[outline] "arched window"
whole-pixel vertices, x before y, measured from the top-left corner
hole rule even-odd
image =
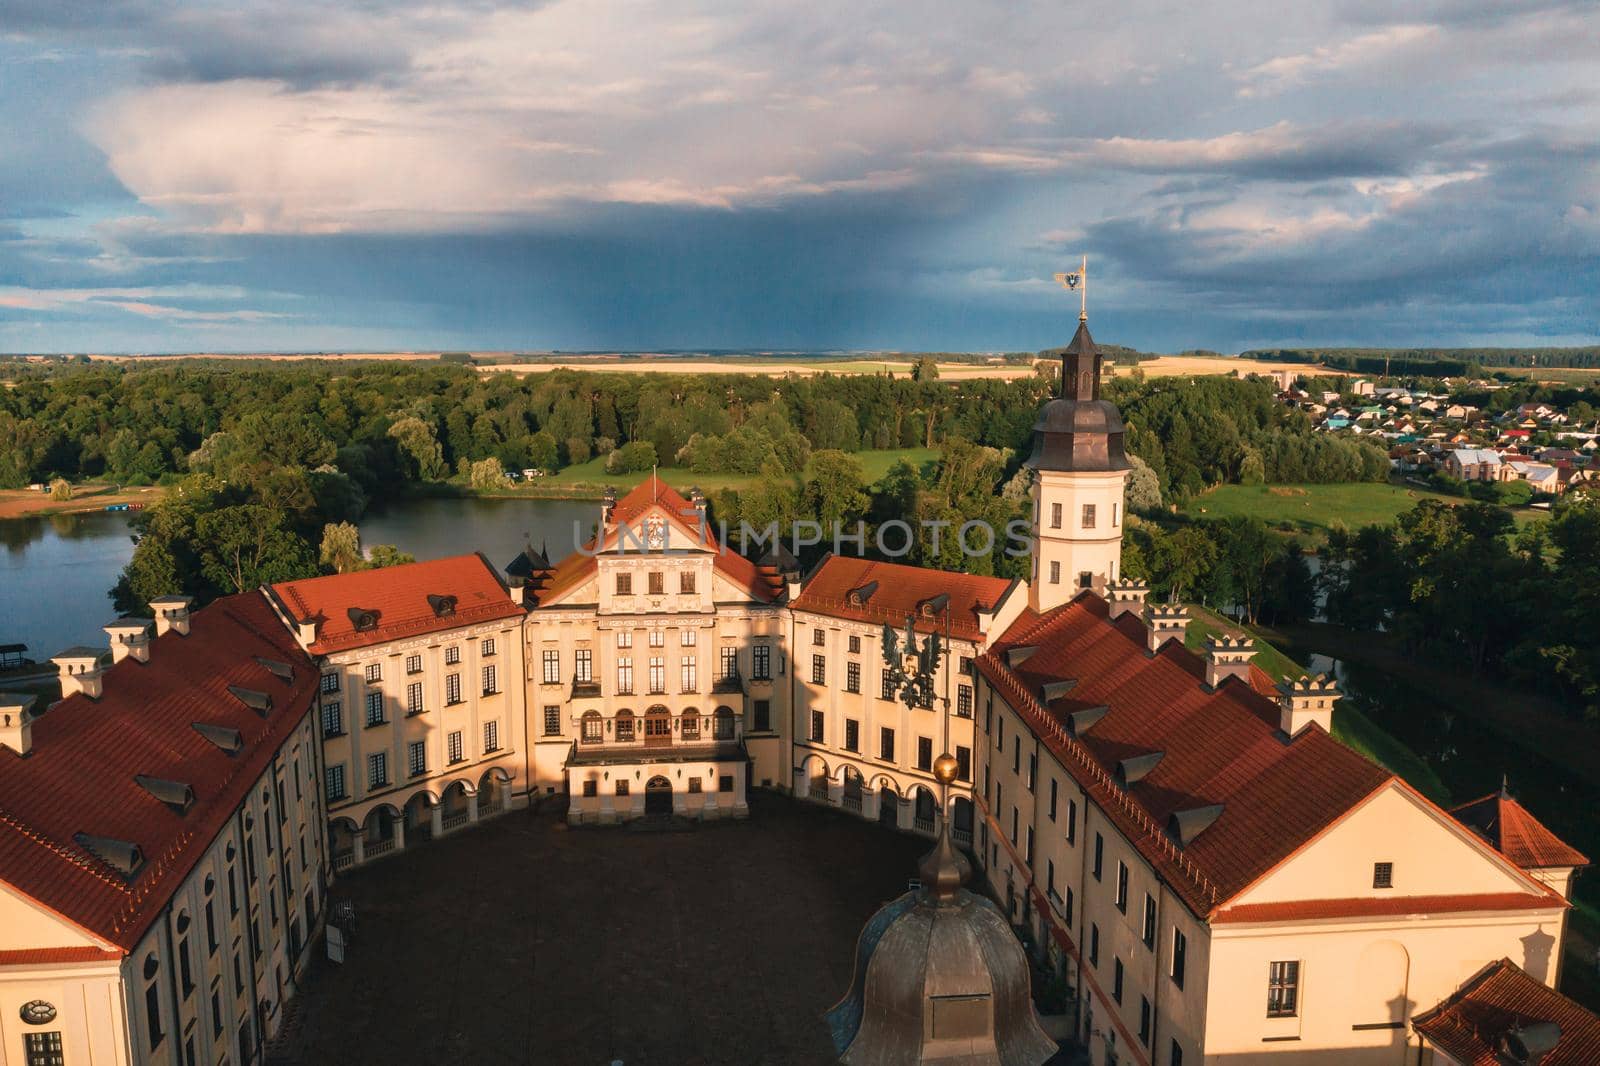
[[[581,722],[581,741],[585,744],[599,744],[603,738],[603,720],[598,711],[591,710],[584,713]]]
[[[148,983],[145,992],[149,1046],[152,1051],[158,1048],[163,1040],[163,1035],[160,996],[160,985],[157,979],[159,972],[159,961],[154,953],[150,953],[143,962],[143,974]]]
[[[735,722],[734,713],[730,707],[720,706],[715,710],[715,735],[717,740],[732,740],[735,735]]]
[[[687,708],[682,712],[680,728],[682,739],[686,741],[698,740],[700,736],[700,718],[695,708]]]
[[[635,719],[633,714],[630,710],[624,709],[617,713],[615,721],[615,739],[620,742],[631,742],[634,738],[634,731]]]

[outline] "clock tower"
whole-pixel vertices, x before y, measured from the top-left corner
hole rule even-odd
[[[1101,591],[1119,576],[1125,485],[1131,466],[1124,452],[1124,426],[1116,406],[1100,397],[1101,356],[1083,319],[1070,344],[1060,352],[1062,366],[1059,395],[1043,407],[1034,429],[1034,449],[1026,465],[1036,472],[1033,521],[1033,567],[1029,606],[1041,613],[1070,600],[1086,587]]]

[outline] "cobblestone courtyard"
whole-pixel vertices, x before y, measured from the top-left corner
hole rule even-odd
[[[834,1061],[821,1016],[846,989],[857,934],[876,907],[903,890],[928,842],[782,798],[758,795],[749,821],[712,824],[688,832],[651,832],[617,828],[570,830],[554,816],[517,812],[435,843],[422,845],[341,878],[331,894],[355,903],[359,926],[343,967],[319,963],[308,980],[291,1041],[275,1061],[338,1064],[528,1063],[555,1066],[661,1066],[818,1064]]]

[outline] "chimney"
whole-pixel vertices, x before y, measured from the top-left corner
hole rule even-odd
[[[1147,629],[1147,648],[1152,657],[1169,641],[1175,639],[1182,643],[1187,629],[1188,619],[1186,607],[1180,604],[1147,604],[1144,609],[1144,616]]]
[[[1314,677],[1304,676],[1294,682],[1282,682],[1278,687],[1280,711],[1280,727],[1291,739],[1314,722],[1331,734],[1333,707],[1340,695],[1336,681],[1321,674]]]
[[[1110,605],[1109,618],[1114,621],[1130,611],[1142,611],[1149,591],[1149,585],[1133,579],[1122,579],[1109,583],[1106,587],[1106,597]]]
[[[1206,683],[1208,688],[1215,689],[1232,676],[1248,683],[1250,661],[1255,653],[1254,640],[1248,637],[1236,637],[1225,635],[1212,635],[1206,639]]]
[[[91,699],[98,699],[102,693],[102,674],[100,658],[101,653],[94,649],[75,646],[54,656],[51,661],[57,665],[63,699],[79,692]]]
[[[170,631],[186,637],[190,631],[190,607],[193,602],[193,597],[178,595],[158,597],[150,602],[155,621],[155,635],[158,637]]]
[[[612,529],[612,517],[617,500],[615,487],[607,487],[604,493],[601,506],[600,537],[602,543],[605,536]]]
[[[317,622],[313,619],[296,620],[295,624],[298,640],[302,646],[308,647],[317,640]]]
[[[114,665],[130,657],[141,663],[146,663],[149,659],[149,637],[150,623],[139,619],[124,618],[103,627],[110,639],[110,648]]]
[[[33,721],[32,708],[37,698],[31,694],[0,692],[0,747],[9,748],[21,756],[27,756],[31,749],[31,729]]]

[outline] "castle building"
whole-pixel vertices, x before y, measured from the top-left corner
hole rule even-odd
[[[572,824],[601,825],[649,816],[708,819],[747,816],[749,788],[765,788],[970,849],[984,937],[1009,922],[1070,994],[1064,1024],[1101,1064],[1477,1063],[1471,1020],[1491,1002],[1524,1003],[1567,1020],[1563,1039],[1513,1018],[1493,1036],[1498,1048],[1555,1046],[1573,1062],[1597,1060],[1591,1028],[1554,993],[1574,872],[1588,864],[1504,791],[1448,812],[1333,737],[1337,686],[1318,678],[1276,683],[1256,665],[1250,640],[1221,636],[1190,652],[1184,608],[1154,603],[1119,571],[1127,461],[1119,412],[1099,395],[1101,356],[1083,324],[1062,356],[1062,393],[1043,407],[1034,433],[1033,570],[1026,583],[829,555],[806,574],[781,550],[752,562],[717,540],[699,492],[684,496],[655,478],[598,505],[594,537],[562,561],[529,547],[500,572],[478,554],[278,584],[221,600],[191,615],[181,596],[153,602],[156,636],[137,619],[109,625],[110,651],[72,648],[57,658],[64,698],[46,710],[30,697],[0,697],[0,1066],[101,1063],[250,1066],[276,1028],[322,920],[323,885],[347,871],[527,804],[563,798]],[[840,1048],[882,1045],[869,984],[833,1018]],[[945,924],[953,890],[907,895],[882,922]],[[936,638],[946,654],[908,701],[902,673]],[[937,1016],[927,981],[906,980],[899,1001]],[[954,1011],[947,1033],[978,1040],[979,1014]]]

